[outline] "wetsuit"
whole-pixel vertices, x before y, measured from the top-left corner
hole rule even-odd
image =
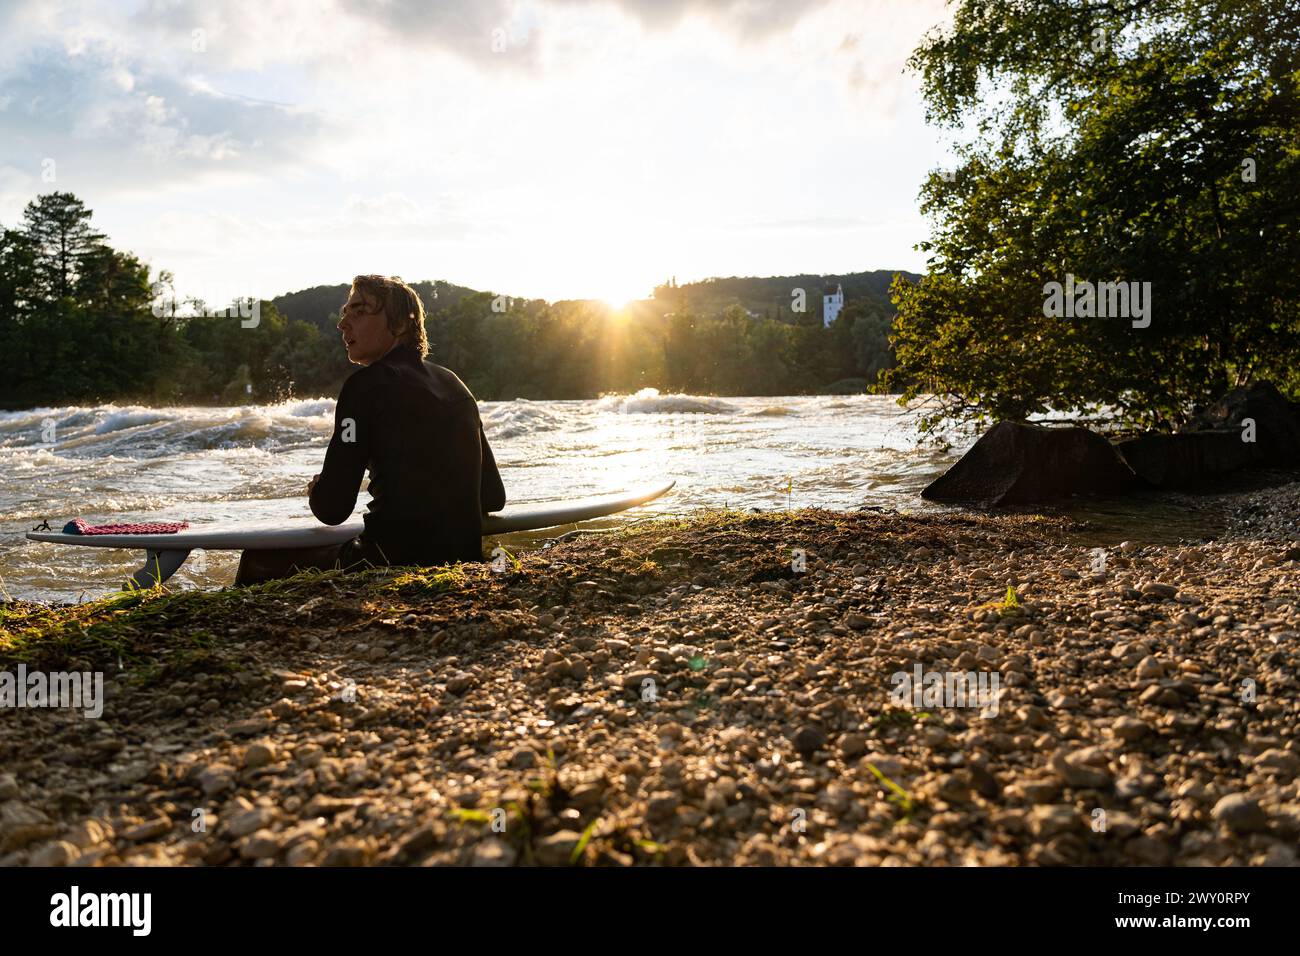
[[[422,359],[416,349],[400,345],[372,364],[359,370],[346,380],[336,404],[334,429],[321,472],[310,496],[310,509],[320,521],[334,526],[351,518],[365,470],[369,469],[371,499],[362,536],[339,547],[288,552],[244,552],[235,583],[254,583],[301,570],[386,564],[426,566],[461,561],[483,561],[481,515],[505,507],[504,486],[484,433],[475,397],[452,371]]]
[[[336,405],[335,426],[320,476],[310,496],[310,508],[320,521],[335,526],[352,515],[364,472],[369,468],[371,501],[364,517],[365,530],[360,539],[360,554],[373,563],[428,565],[482,559],[482,514],[500,510],[505,505],[505,489],[483,430],[476,399],[452,371],[422,359],[416,349],[399,344],[379,360],[353,374],[344,385]]]

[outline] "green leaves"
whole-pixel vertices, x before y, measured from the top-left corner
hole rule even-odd
[[[1130,425],[1171,427],[1240,378],[1270,378],[1295,390],[1300,346],[1300,105],[1300,15],[1257,0],[1137,0],[1103,7],[1086,0],[964,0],[949,34],[929,38],[913,55],[934,118],[962,132],[962,165],[953,184],[931,179],[922,191],[922,208],[933,220],[928,274],[918,286],[895,286],[899,311],[893,342],[899,361],[889,380],[912,396],[939,392],[940,410],[925,422],[931,429],[950,419],[1020,418],[1045,409],[1091,413],[1107,406]],[[1067,272],[1086,280],[1151,282],[1152,325],[1137,329],[1122,316],[1062,320],[1042,316],[1046,282],[1062,282]],[[1246,157],[1262,172],[1250,183],[1241,174]]]

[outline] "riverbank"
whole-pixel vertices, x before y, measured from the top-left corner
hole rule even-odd
[[[306,576],[255,588],[133,596],[62,609],[10,604],[0,625],[0,670],[104,670],[108,679],[102,720],[63,708],[0,713],[0,863],[9,864],[757,864],[1293,864],[1300,827],[1300,714],[1294,676],[1300,639],[1300,484],[1216,498],[1232,529],[1208,544],[1114,548],[1098,574],[1098,554],[1073,542],[1066,521],[1026,516],[701,512],[568,539],[497,574],[487,566]],[[931,671],[997,675],[992,707],[899,704],[895,674]]]

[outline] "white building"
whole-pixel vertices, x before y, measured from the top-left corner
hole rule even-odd
[[[844,297],[841,284],[837,284],[835,293],[824,296],[824,327],[830,327],[835,321],[844,305]]]

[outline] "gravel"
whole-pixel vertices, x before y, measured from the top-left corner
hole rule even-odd
[[[1111,547],[1104,575],[1092,573],[1094,543],[1058,518],[805,511],[789,515],[706,514],[577,537],[531,555],[506,574],[471,565],[454,588],[437,588],[374,571],[387,589],[364,591],[353,577],[327,578],[285,598],[272,589],[248,589],[248,606],[206,618],[212,656],[152,669],[145,680],[112,666],[103,720],[61,710],[22,709],[0,724],[0,863],[11,865],[571,865],[1099,865],[1295,865],[1300,828],[1300,708],[1295,675],[1300,658],[1300,484],[1216,498],[1230,529],[1214,540],[1170,546],[1131,541]],[[995,709],[897,695],[897,680],[921,670],[999,677]],[[171,630],[200,626],[180,615],[135,623],[137,644],[164,656]],[[805,549],[806,572],[790,569],[791,549]]]

